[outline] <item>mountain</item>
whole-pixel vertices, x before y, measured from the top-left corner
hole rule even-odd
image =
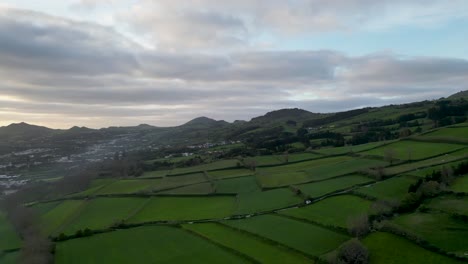
[[[461,91],[451,95],[447,98],[451,99],[456,99],[463,98],[468,99],[468,90],[464,90],[466,91]]]
[[[222,126],[229,125],[229,123],[223,120],[219,120],[219,121],[206,117],[202,116],[191,120],[184,124],[179,127],[217,127]]]
[[[290,109],[283,109],[269,112],[262,116],[252,118],[250,122],[259,123],[270,123],[274,122],[291,120],[296,122],[305,120],[318,118],[324,115],[310,112],[302,109],[294,108]]]
[[[3,140],[10,140],[14,139],[23,140],[30,140],[46,136],[50,136],[56,133],[58,130],[51,129],[46,127],[27,124],[27,123],[22,122],[20,123],[14,123],[4,127],[0,127],[0,138]]]

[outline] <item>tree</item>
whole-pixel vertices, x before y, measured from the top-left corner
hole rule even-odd
[[[348,232],[352,235],[356,237],[361,237],[365,235],[369,232],[370,227],[368,219],[368,216],[365,214],[357,216],[348,219]]]
[[[339,249],[336,259],[336,264],[365,264],[369,263],[369,254],[367,248],[357,239],[352,239],[342,245]]]
[[[389,162],[390,162],[391,166],[392,165],[394,160],[395,160],[396,155],[396,151],[392,148],[387,148],[386,150],[385,148],[384,155],[384,159]]]

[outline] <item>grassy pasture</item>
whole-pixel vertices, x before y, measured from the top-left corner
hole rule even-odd
[[[356,153],[356,152],[360,152],[374,148],[375,148],[384,144],[388,143],[390,141],[385,141],[387,142],[374,142],[365,144],[349,146],[338,147],[330,148],[323,148],[317,151],[318,152],[325,155],[336,155],[345,154],[353,152]]]
[[[455,166],[462,162],[463,161],[454,161],[456,162],[451,162],[439,165],[429,167],[421,169],[417,169],[408,173],[408,174],[420,177],[424,177],[429,174],[432,174],[433,171],[439,171],[443,168],[442,167],[450,168],[453,166]]]
[[[123,179],[125,180],[120,180],[112,183],[98,190],[95,194],[101,194],[99,195],[110,194],[125,194],[136,193],[150,189],[154,186],[158,185],[162,180],[160,179],[136,180],[130,179],[132,180]]]
[[[149,198],[97,198],[89,201],[83,209],[81,210],[79,215],[69,224],[62,230],[67,234],[73,234],[78,230],[83,230],[87,228],[92,230],[99,229],[105,229],[120,221],[124,220],[144,204]]]
[[[0,254],[0,263],[5,264],[15,264],[19,263],[20,252],[16,251],[18,252],[13,252],[4,254]]]
[[[394,175],[403,173],[407,172],[411,172],[419,169],[436,166],[437,165],[445,164],[459,160],[466,156],[466,149],[459,150],[454,153],[448,154],[425,160],[414,162],[404,164],[385,168],[385,175]]]
[[[387,152],[391,150],[394,152],[394,158],[401,160],[418,160],[425,159],[431,157],[436,156],[459,149],[464,148],[463,145],[443,143],[434,143],[414,141],[404,140],[405,141],[400,141],[374,149],[366,151],[361,153],[363,155],[369,155],[385,157]]]
[[[339,157],[335,157],[315,160],[294,164],[268,168],[262,168],[258,169],[257,177],[262,187],[267,188],[287,186],[293,184],[298,184],[313,181],[317,181],[351,173],[366,170],[372,167],[384,166],[388,163],[382,161],[369,159],[353,159],[350,157],[341,156]]]
[[[229,160],[222,160],[206,164],[203,164],[195,166],[183,168],[176,168],[171,171],[170,174],[171,175],[183,174],[190,173],[200,172],[214,170],[230,168],[234,168],[237,167],[238,160],[236,159],[231,159]]]
[[[368,212],[371,202],[362,198],[350,195],[340,195],[331,197],[305,207],[289,209],[281,211],[278,213],[294,217],[318,222],[327,225],[342,227],[347,228],[348,219]]]
[[[364,245],[368,248],[370,255],[370,263],[395,264],[405,263],[420,264],[431,264],[446,263],[448,264],[463,263],[461,262],[425,249],[414,244],[405,239],[389,233],[377,232],[371,234],[363,239]]]
[[[78,215],[80,209],[84,206],[85,202],[81,200],[67,200],[62,202],[54,208],[41,216],[41,225],[42,231],[46,234],[55,234],[55,232],[58,232],[61,227],[70,221],[76,216]]]
[[[236,214],[251,214],[257,212],[272,210],[281,208],[301,203],[303,201],[291,191],[287,187],[282,189],[276,189],[262,192],[242,193],[237,196],[237,203]]]
[[[159,192],[157,193],[160,194],[166,194],[183,195],[204,194],[209,194],[214,193],[214,190],[211,183],[207,182],[203,183],[200,183],[186,186],[170,190]]]
[[[55,201],[57,202],[38,203],[33,205],[35,206],[31,207],[40,215],[44,215],[45,214],[54,208],[62,202],[58,201]]]
[[[468,193],[468,175],[466,175],[462,177],[458,177],[450,187],[453,191],[458,192]]]
[[[207,180],[203,173],[193,173],[195,174],[190,174],[178,176],[165,177],[162,179],[157,181],[160,181],[152,187],[152,191],[158,191],[172,188],[181,187],[188,185],[199,183],[206,182]]]
[[[466,126],[464,127],[447,127],[443,128],[427,133],[422,136],[426,137],[451,137],[455,138],[468,139],[468,127]]]
[[[234,169],[230,170],[212,171],[208,172],[208,176],[212,179],[218,180],[222,179],[239,177],[244,176],[252,175],[254,173],[250,170],[244,169]]]
[[[159,170],[155,171],[148,171],[144,172],[140,177],[137,178],[148,178],[163,177],[170,173],[170,171],[168,170]]]
[[[275,215],[264,215],[260,216],[254,217],[248,219],[222,222],[228,225],[272,240],[289,247],[293,248],[309,255],[318,256],[334,249],[349,238],[346,236],[315,225],[306,223]]]
[[[409,177],[401,176],[397,176],[374,184],[370,186],[365,186],[355,190],[358,193],[367,195],[371,197],[374,197],[381,200],[401,200],[407,193],[408,187],[416,181],[416,180]]]
[[[333,179],[323,181],[300,185],[297,186],[303,193],[313,198],[315,198],[343,189],[351,187],[357,185],[374,181],[369,178],[357,174],[355,175],[351,175]]]
[[[127,221],[133,223],[156,221],[169,220],[173,221],[180,220],[195,220],[213,218],[222,218],[230,215],[233,213],[235,205],[235,197],[225,196],[215,196],[211,197],[154,197],[138,212]]]
[[[446,251],[456,253],[462,255],[468,252],[468,225],[462,221],[451,218],[450,215],[443,213],[413,213],[411,214],[402,215],[394,219],[392,222],[400,226],[409,232],[417,235],[432,244]]]
[[[243,177],[227,179],[216,181],[216,192],[221,193],[246,193],[253,192],[261,190],[260,189],[257,184],[255,177],[251,176],[249,177]]]
[[[4,250],[13,249],[21,247],[21,240],[8,220],[6,216],[3,212],[0,211],[0,252]]]
[[[450,213],[455,213],[459,214],[466,215],[468,216],[468,197],[458,197],[447,195],[443,196],[440,196],[432,199],[426,202],[425,203],[424,205],[432,209],[434,209]]]
[[[223,225],[212,223],[206,223],[202,224],[184,225],[185,228],[201,235],[211,240],[249,256],[261,263],[276,263],[280,264],[287,263],[312,263],[313,261],[295,252],[279,246],[271,244],[252,235],[243,232],[239,232]]]
[[[55,262],[59,264],[64,263],[70,264],[77,263],[97,264],[104,263],[147,263],[151,260],[155,263],[215,263],[221,260],[224,263],[245,263],[246,261],[240,257],[231,253],[199,237],[177,228],[164,226],[150,226],[116,231],[58,243],[56,247]]]

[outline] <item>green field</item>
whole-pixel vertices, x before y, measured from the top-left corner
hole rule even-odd
[[[424,177],[429,174],[432,174],[433,171],[440,171],[443,167],[450,168],[457,165],[463,161],[454,161],[456,162],[451,162],[443,164],[415,170],[408,173],[408,174],[420,177]]]
[[[44,215],[45,214],[54,208],[62,202],[59,201],[55,201],[57,202],[52,202],[40,203],[34,204],[32,208],[33,208],[35,212],[36,212],[40,215]]]
[[[169,190],[160,192],[158,192],[158,194],[162,194],[181,195],[188,195],[205,194],[209,194],[214,193],[214,190],[212,184],[208,182],[204,182],[206,183],[200,183],[186,186]]]
[[[457,192],[468,193],[468,175],[466,175],[462,177],[458,177],[450,187],[453,191]]]
[[[20,254],[17,250],[17,252],[7,253],[2,255],[0,252],[0,263],[5,264],[15,264],[19,263],[19,260]]]
[[[388,141],[384,142],[374,142],[365,144],[348,146],[341,147],[327,148],[323,148],[317,151],[320,153],[326,155],[337,155],[351,153],[355,152],[354,153],[363,151],[378,147],[392,141]]]
[[[287,263],[313,263],[313,261],[295,252],[274,244],[269,243],[252,235],[250,235],[244,232],[239,232],[223,225],[212,223],[202,224],[184,225],[184,228],[195,232],[211,240],[249,256],[257,261],[261,263],[276,263],[280,264]]]
[[[468,139],[468,127],[464,126],[466,127],[449,127],[443,128],[427,133],[422,136],[426,137],[451,137],[463,139]]]
[[[414,162],[407,163],[391,167],[385,168],[385,175],[395,175],[408,172],[411,173],[419,169],[423,169],[428,167],[432,167],[457,161],[462,159],[466,156],[465,151],[468,149],[463,149],[450,154],[447,154],[433,158],[425,160]]]
[[[463,263],[461,262],[425,249],[414,244],[405,239],[389,233],[376,232],[371,234],[362,240],[364,244],[368,249],[370,254],[370,263],[395,264],[405,263],[418,264],[435,264],[444,263],[448,264]]]
[[[251,214],[257,212],[266,211],[283,208],[289,206],[298,204],[304,202],[290,190],[287,188],[283,188],[281,189],[276,189],[262,192],[242,193],[237,196],[237,201],[236,214]]]
[[[79,212],[84,206],[85,202],[81,200],[67,200],[62,202],[54,208],[41,216],[41,228],[45,234],[54,234],[60,231],[64,226],[66,224],[79,214]]]
[[[366,183],[373,182],[373,180],[369,178],[359,175],[351,175],[329,180],[300,185],[297,186],[302,192],[312,198],[316,198],[336,191],[345,189],[357,185]]]
[[[206,164],[195,166],[183,168],[177,168],[173,169],[170,173],[170,175],[184,174],[191,173],[207,171],[223,169],[230,168],[236,168],[239,161],[236,159],[232,159],[230,160],[222,160]]]
[[[4,213],[0,211],[0,255],[3,250],[13,249],[21,247],[21,241],[19,237],[16,233],[13,227],[8,220],[5,214]]]
[[[150,189],[160,184],[162,180],[160,179],[135,180],[128,180],[120,180],[112,183],[98,190],[95,194],[103,195],[106,194],[126,194],[142,192]]]
[[[216,263],[222,260],[222,263],[244,263],[248,261],[203,239],[178,228],[162,226],[152,226],[150,227],[142,227],[125,230],[121,230],[63,242],[56,244],[55,262],[59,264],[85,263],[89,264],[114,263],[112,264],[127,263]]]
[[[139,178],[156,178],[163,177],[170,173],[170,171],[168,170],[158,170],[156,171],[147,171],[142,174]]]
[[[410,214],[402,215],[393,220],[393,222],[409,232],[415,234],[432,244],[446,251],[456,253],[462,255],[468,252],[468,225],[464,222],[451,218],[450,215],[443,213],[414,213]]]
[[[232,178],[251,175],[254,173],[250,170],[244,169],[231,169],[233,170],[228,170],[212,171],[208,172],[208,176],[212,179],[219,179]]]
[[[464,148],[464,145],[441,143],[434,143],[403,140],[405,141],[400,141],[381,147],[360,153],[360,154],[365,155],[369,155],[385,157],[391,150],[393,153],[393,158],[401,160],[418,160],[425,159],[431,157],[436,156],[459,149]]]
[[[307,254],[315,256],[321,255],[338,247],[340,244],[349,239],[349,237],[312,224],[302,222],[275,215],[264,215],[242,220],[224,222],[225,224],[272,240],[288,247],[293,248]]]
[[[92,230],[109,228],[114,224],[122,221],[128,218],[133,213],[144,205],[148,198],[99,198],[88,201],[85,206],[80,212],[80,214],[69,224],[63,229],[63,232],[68,235],[73,234],[78,230],[83,230],[87,228]]]
[[[152,191],[156,192],[161,190],[172,189],[177,187],[181,187],[198,183],[206,182],[207,180],[203,173],[193,173],[195,174],[190,174],[178,176],[165,177],[160,180],[158,180],[158,183],[151,187]]]
[[[216,218],[222,218],[230,215],[233,213],[235,205],[235,197],[231,196],[214,196],[210,197],[153,197],[150,202],[132,217],[128,221],[134,223],[169,220],[192,220]]]
[[[293,184],[297,184],[326,179],[355,172],[367,170],[369,167],[383,166],[388,163],[382,161],[366,159],[352,159],[351,157],[339,156],[341,157],[336,157],[321,159],[274,167],[257,169],[257,176],[263,188],[287,186]]]
[[[403,199],[407,192],[410,185],[416,182],[416,180],[412,178],[404,176],[395,176],[395,177],[382,181],[376,183],[370,186],[365,186],[355,190],[355,192],[366,195],[382,200],[399,200]]]
[[[432,209],[438,210],[450,213],[454,213],[468,216],[468,197],[459,197],[447,195],[443,196],[441,196],[431,199],[423,204],[426,206]]]
[[[347,223],[349,219],[367,213],[371,204],[371,202],[355,196],[347,195],[340,195],[331,197],[304,207],[284,210],[279,212],[281,214],[321,223],[327,225],[347,228]]]
[[[243,177],[227,179],[216,181],[216,192],[219,193],[246,193],[258,191],[260,190],[257,184],[255,177],[251,176],[249,177]]]

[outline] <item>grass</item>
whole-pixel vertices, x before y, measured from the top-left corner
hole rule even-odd
[[[124,194],[137,193],[142,191],[147,190],[157,185],[162,181],[161,179],[141,180],[130,180],[124,179],[126,180],[120,180],[112,183],[97,191],[95,194],[101,194],[99,195],[110,194]]]
[[[177,228],[164,226],[149,226],[117,231],[69,241],[58,243],[56,247],[55,262],[59,264],[64,263],[70,264],[77,263],[97,264],[104,263],[147,263],[151,260],[152,263],[218,263],[221,259],[223,263],[245,263],[246,261],[240,257],[209,242],[199,237]]]
[[[392,178],[376,183],[370,186],[365,186],[360,188],[356,190],[356,192],[362,194],[382,200],[402,200],[407,193],[409,186],[415,182],[416,180],[409,177],[401,176],[397,176]]]
[[[455,162],[451,162],[439,165],[429,167],[421,169],[418,169],[409,173],[408,174],[420,177],[424,177],[429,174],[432,174],[433,171],[439,171],[443,168],[441,167],[451,168],[454,166],[455,166],[462,162],[463,161],[457,161]]]
[[[190,174],[178,176],[164,177],[163,179],[159,180],[158,184],[157,184],[151,187],[152,191],[158,191],[173,188],[199,183],[206,182],[207,180],[203,173],[196,173],[194,174]]]
[[[206,164],[203,164],[195,166],[184,168],[176,168],[171,171],[170,175],[184,174],[189,173],[201,172],[206,171],[216,170],[229,168],[233,168],[237,167],[237,163],[240,162],[236,159],[232,159],[228,160],[222,160]]]
[[[238,177],[240,178],[235,178],[227,179],[216,181],[216,192],[219,193],[246,193],[258,191],[260,190],[254,177]]]
[[[421,161],[413,162],[408,163],[396,166],[389,167],[385,169],[385,175],[395,175],[407,172],[411,172],[419,169],[423,169],[428,167],[432,167],[438,165],[445,164],[459,160],[467,157],[465,153],[467,149],[462,149],[462,150],[454,152],[456,153],[447,154],[433,158]]]
[[[348,176],[342,177],[334,179],[300,185],[297,186],[303,193],[313,198],[315,198],[340,190],[352,187],[353,186],[366,183],[374,181],[372,179],[359,175],[350,175]]]
[[[84,204],[85,202],[81,200],[67,200],[62,202],[54,208],[45,214],[41,216],[41,228],[45,234],[55,234],[56,230],[57,232],[61,226],[65,224],[73,218],[78,212]]]
[[[212,197],[155,197],[141,210],[128,220],[129,222],[134,223],[169,220],[173,221],[180,220],[194,220],[216,218],[222,218],[230,215],[233,213],[235,204],[235,197],[223,196],[214,196]]]
[[[10,252],[12,253],[7,253],[2,255],[0,252],[0,263],[5,264],[15,264],[19,263],[20,252]]]
[[[171,172],[168,170],[160,170],[156,171],[147,171],[142,174],[139,178],[150,178],[163,177],[167,175],[167,174]]]
[[[365,144],[349,146],[338,147],[330,148],[323,148],[317,151],[318,152],[325,155],[337,155],[350,153],[354,152],[354,153],[363,151],[371,149],[382,145],[388,143],[388,141],[384,142],[374,142]]]
[[[200,183],[186,186],[174,189],[161,192],[158,193],[161,194],[166,194],[183,195],[204,194],[209,194],[214,193],[214,190],[212,184],[208,182],[204,182],[206,183]]]
[[[283,247],[269,243],[245,232],[239,232],[223,225],[212,223],[206,223],[202,224],[184,225],[185,228],[224,246],[228,247],[251,257],[260,263],[276,263],[280,264],[287,263],[313,263],[313,261]]]
[[[450,213],[454,213],[468,216],[468,197],[459,197],[447,195],[443,196],[440,196],[429,200],[424,203],[425,206],[430,208],[433,209],[442,211]]]
[[[425,134],[422,136],[427,137],[452,137],[457,138],[468,139],[468,127],[445,127],[447,128],[442,128]]]
[[[347,195],[342,195],[338,196],[334,196],[323,200],[305,207],[284,210],[278,213],[294,217],[318,222],[327,225],[347,228],[348,219],[367,213],[371,204],[371,202],[355,196]]]
[[[418,160],[425,159],[431,157],[436,156],[459,149],[464,148],[464,145],[441,143],[434,143],[414,141],[404,140],[405,141],[400,141],[381,147],[360,153],[366,155],[371,155],[385,157],[388,151],[394,151],[394,158],[401,160]]]
[[[8,220],[6,216],[3,212],[0,212],[0,252],[3,250],[13,249],[21,247],[21,240]]]
[[[40,203],[35,204],[32,208],[40,215],[44,215],[45,214],[54,208],[62,202],[59,201],[54,202]]]
[[[226,221],[224,223],[235,228],[241,229],[272,240],[288,247],[293,248],[309,255],[318,256],[334,249],[349,238],[349,237],[318,226],[274,215],[261,215],[263,216],[253,217],[248,219],[233,221]]]
[[[237,203],[236,214],[250,214],[258,212],[266,211],[283,208],[289,206],[301,203],[303,201],[291,191],[285,188],[267,191],[248,193],[242,193],[237,196]]]
[[[394,219],[392,222],[400,226],[411,233],[415,234],[432,244],[446,251],[456,253],[462,255],[468,252],[468,225],[460,220],[453,219],[450,215],[443,213],[411,213],[413,214],[402,215]]]
[[[260,170],[257,176],[263,188],[279,187],[309,182],[323,180],[343,175],[366,170],[372,167],[384,166],[388,163],[379,160],[363,159],[353,159],[349,157],[331,157],[333,158],[320,159],[307,162],[297,163],[302,167],[296,168],[287,165],[271,168],[277,170]],[[284,167],[292,169],[286,172]]]
[[[450,188],[454,191],[457,192],[468,193],[468,175],[466,175],[462,177],[457,177],[457,178],[451,186]]]
[[[145,198],[97,198],[89,201],[86,205],[80,212],[79,216],[74,219],[71,223],[64,228],[64,233],[69,234],[73,234],[78,230],[83,230],[87,228],[92,230],[109,228],[116,223],[124,220],[144,204],[149,199]]]
[[[219,179],[232,178],[244,176],[248,176],[253,174],[253,172],[249,170],[245,169],[231,169],[233,170],[228,170],[212,171],[208,172],[208,176],[212,179]]]
[[[362,241],[369,251],[370,255],[370,263],[395,264],[405,263],[420,264],[431,264],[444,263],[448,264],[463,263],[461,262],[425,249],[414,244],[405,239],[392,234],[380,232],[376,232],[371,234],[365,238]]]

